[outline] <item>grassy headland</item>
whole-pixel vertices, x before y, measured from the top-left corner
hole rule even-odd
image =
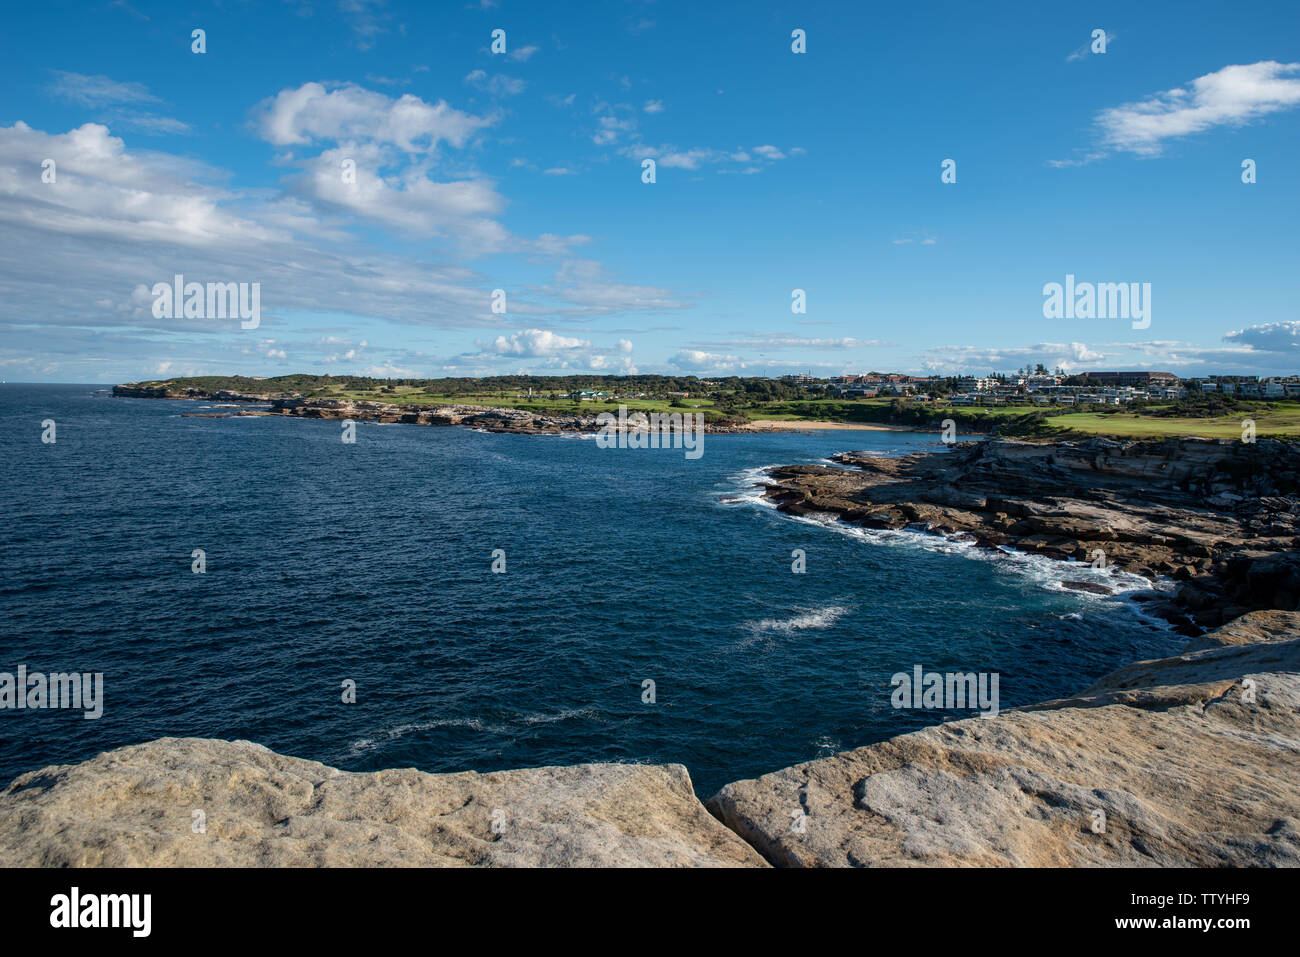
[[[1293,400],[1266,401],[1219,395],[1194,395],[1180,400],[1112,406],[953,406],[941,395],[921,401],[911,397],[849,399],[813,398],[794,384],[771,379],[734,377],[716,380],[665,376],[506,376],[486,378],[383,379],[355,376],[294,374],[280,377],[204,376],[137,382],[130,386],[165,390],[166,394],[212,397],[221,392],[243,395],[348,399],[411,406],[477,405],[520,409],[537,413],[614,412],[621,404],[633,412],[701,412],[710,424],[744,424],[755,420],[870,424],[937,430],[945,419],[953,419],[960,433],[981,433],[1034,438],[1064,438],[1090,435],[1148,439],[1173,437],[1242,438],[1243,420],[1253,420],[1257,437],[1300,438],[1300,402]],[[585,391],[598,397],[574,398]]]

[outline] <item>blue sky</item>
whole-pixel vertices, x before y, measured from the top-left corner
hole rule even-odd
[[[0,379],[111,382],[189,374],[320,372],[407,376],[598,372],[757,374],[887,371],[980,373],[1040,362],[1069,369],[1154,368],[1183,374],[1300,372],[1300,148],[1300,14],[1293,3],[1187,3],[1040,5],[701,4],[635,0],[575,4],[336,2],[26,4],[9,10],[0,52]],[[190,281],[261,283],[261,323],[253,330],[228,320],[154,318],[150,288],[180,272]],[[1151,283],[1151,326],[1139,330],[1124,319],[1045,319],[1043,286],[1070,275],[1087,282]],[[791,290],[806,290],[807,313],[791,313]],[[492,290],[506,290],[506,313],[491,312]],[[642,183],[642,159],[656,160],[656,182]],[[956,183],[940,182],[943,160],[956,161]],[[505,30],[506,53],[490,51],[492,30]],[[791,52],[793,29],[806,31],[806,53]],[[192,30],[205,30],[206,53],[192,53]],[[1246,158],[1255,160],[1257,182],[1241,182]],[[356,162],[355,184],[339,173],[346,159]],[[55,160],[55,182],[42,181],[44,160]],[[1106,33],[1105,53],[1092,51],[1096,29]]]

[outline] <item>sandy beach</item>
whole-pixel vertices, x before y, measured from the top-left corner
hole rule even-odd
[[[737,430],[761,432],[774,431],[837,430],[902,431],[915,431],[909,428],[871,423],[849,423],[829,421],[781,420],[755,420],[743,426],[736,426]]]

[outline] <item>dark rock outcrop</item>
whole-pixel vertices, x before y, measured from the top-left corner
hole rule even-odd
[[[1179,583],[1171,596],[1160,596],[1156,609],[1192,636],[1256,608],[1300,609],[1300,448],[1271,439],[1252,444],[1194,439],[1122,443],[1104,439],[1047,443],[994,439],[955,446],[950,452],[889,457],[847,452],[834,458],[847,467],[795,466],[772,469],[766,495],[782,510],[797,515],[828,513],[865,527],[966,534],[985,547],[1007,546],[1057,559],[1091,563],[1095,561],[1154,580],[1162,577]]]

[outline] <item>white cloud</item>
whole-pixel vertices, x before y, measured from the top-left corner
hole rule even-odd
[[[128,104],[157,103],[160,99],[152,94],[143,84],[131,82],[119,82],[102,75],[86,75],[73,72],[55,70],[55,79],[49,89],[54,96],[85,106],[95,108]]]
[[[1066,59],[1071,62],[1079,61],[1088,57],[1091,53],[1094,40],[1090,39],[1085,43],[1068,55]],[[1105,42],[1108,47],[1116,38],[1116,35],[1112,33],[1105,33]]]
[[[1093,364],[1115,356],[1115,352],[1104,352],[1079,342],[1066,343],[1041,343],[1025,347],[1005,348],[994,348],[953,345],[935,347],[924,351],[921,362],[922,367],[933,374],[983,374],[992,371],[1007,371],[1040,362],[1050,369],[1076,370],[1087,364]]]
[[[743,338],[704,343],[707,347],[744,349],[752,348],[793,349],[793,348],[843,350],[888,347],[894,344],[881,340],[863,340],[851,337],[831,338],[789,336],[781,333],[767,333]]]
[[[507,55],[513,60],[523,62],[528,61],[540,48],[534,44],[513,49]]]
[[[491,342],[477,341],[476,345],[482,350],[479,354],[458,357],[457,366],[466,365],[482,374],[499,374],[499,370],[484,366],[483,362],[493,363],[504,357],[511,360],[522,358],[535,360],[534,367],[559,371],[582,369],[610,374],[635,374],[637,370],[631,358],[632,344],[626,340],[620,340],[613,355],[593,347],[591,341],[561,335],[550,330],[531,328],[498,337]]]
[[[308,144],[318,140],[367,140],[381,145],[391,144],[408,153],[426,153],[434,151],[444,140],[459,149],[476,132],[492,124],[495,119],[477,117],[453,108],[442,99],[433,105],[409,93],[396,99],[350,84],[329,90],[321,83],[309,82],[296,89],[286,89],[259,104],[254,111],[260,134],[270,143],[281,147]]]
[[[686,349],[678,352],[669,359],[671,365],[688,372],[705,372],[736,371],[746,367],[740,356],[714,353],[693,349]]]
[[[556,283],[545,290],[571,306],[569,313],[575,315],[593,315],[628,311],[682,309],[687,305],[675,299],[670,290],[660,287],[645,286],[615,281],[607,277],[600,263],[590,260],[569,259],[563,262],[556,273]]]
[[[137,106],[162,102],[142,84],[131,82],[119,82],[102,75],[87,75],[65,71],[53,71],[56,78],[48,91],[57,98],[102,111],[96,118],[115,127],[123,127],[150,135],[181,134],[189,132],[191,127],[179,119],[139,110]]]
[[[660,167],[696,170],[704,166],[720,166],[719,173],[758,173],[765,167],[751,166],[741,169],[726,168],[723,164],[734,163],[746,164],[755,159],[770,163],[788,158],[785,153],[773,146],[767,145],[747,149],[740,147],[733,151],[719,150],[707,147],[698,147],[683,149],[667,144],[656,146],[638,140],[619,149],[620,154],[639,161],[646,158],[653,158]]]
[[[1230,332],[1223,337],[1224,341],[1238,343],[1256,350],[1272,352],[1290,353],[1293,358],[1298,355],[1294,350],[1300,349],[1300,321],[1283,321],[1254,326]]]
[[[1141,156],[1155,156],[1161,154],[1166,141],[1222,126],[1238,126],[1272,113],[1300,106],[1300,78],[1288,78],[1300,71],[1300,63],[1286,64],[1274,61],[1262,61],[1253,64],[1228,66],[1195,79],[1187,86],[1158,93],[1146,99],[1103,111],[1096,119],[1104,146],[1113,150],[1129,151]]]
[[[526,87],[526,83],[523,79],[514,78],[501,74],[488,75],[483,69],[476,69],[465,77],[464,82],[482,91],[498,97],[516,95],[523,92]]]
[[[387,31],[385,23],[392,15],[380,9],[385,6],[385,0],[338,0],[337,7],[353,31],[354,41],[359,49],[366,50],[372,49],[379,35]]]
[[[113,122],[114,126],[122,126],[135,131],[151,135],[178,135],[190,132],[191,126],[183,121],[170,117],[148,113],[121,112],[114,116]]]
[[[142,328],[166,337],[158,341],[99,338],[78,345],[83,371],[91,368],[86,350],[108,346],[135,357],[156,355],[173,335],[218,337],[228,331],[219,323],[183,326],[152,318],[150,286],[179,272],[196,281],[244,281],[261,283],[264,329],[273,329],[280,311],[307,310],[375,317],[390,322],[461,328],[499,324],[483,291],[499,285],[464,265],[369,244],[346,231],[354,220],[375,215],[341,194],[335,205],[310,190],[317,169],[309,164],[294,187],[303,197],[266,190],[246,195],[222,186],[229,174],[163,153],[129,150],[101,124],[87,124],[63,134],[47,134],[19,122],[0,131],[0,327],[42,316],[44,354],[52,352],[51,341],[74,342],[64,331],[80,324]],[[467,245],[492,246],[523,255],[566,256],[590,237],[544,233],[535,240],[512,237],[490,218],[474,215],[502,202],[495,192],[474,184],[414,184],[406,195],[401,175],[375,185],[361,162],[357,187],[395,220],[404,202]],[[627,308],[676,307],[669,291],[609,282],[595,265],[586,271],[569,266],[553,286],[535,289],[529,309],[536,315],[601,315]],[[58,182],[47,184],[32,173],[33,157],[57,157]],[[334,155],[320,160],[331,184],[342,185]],[[6,329],[0,359],[11,352],[18,337]],[[200,349],[194,352],[196,364],[214,359]]]
[[[486,346],[480,341],[479,346],[500,355],[535,357],[556,355],[564,352],[590,347],[591,343],[586,340],[562,336],[549,330],[539,329],[525,329],[508,336],[499,336]]]
[[[373,143],[327,149],[316,157],[298,162],[304,172],[288,179],[294,193],[317,204],[324,204],[363,218],[391,225],[415,235],[454,235],[461,246],[480,251],[495,251],[508,244],[508,233],[491,218],[503,211],[504,201],[492,183],[484,179],[438,182],[428,177],[426,164],[413,164],[384,175],[391,159],[384,149]],[[343,182],[343,164],[350,159],[355,182]]]
[[[657,114],[663,112],[665,108],[661,100],[647,100],[643,108],[647,114]]]

